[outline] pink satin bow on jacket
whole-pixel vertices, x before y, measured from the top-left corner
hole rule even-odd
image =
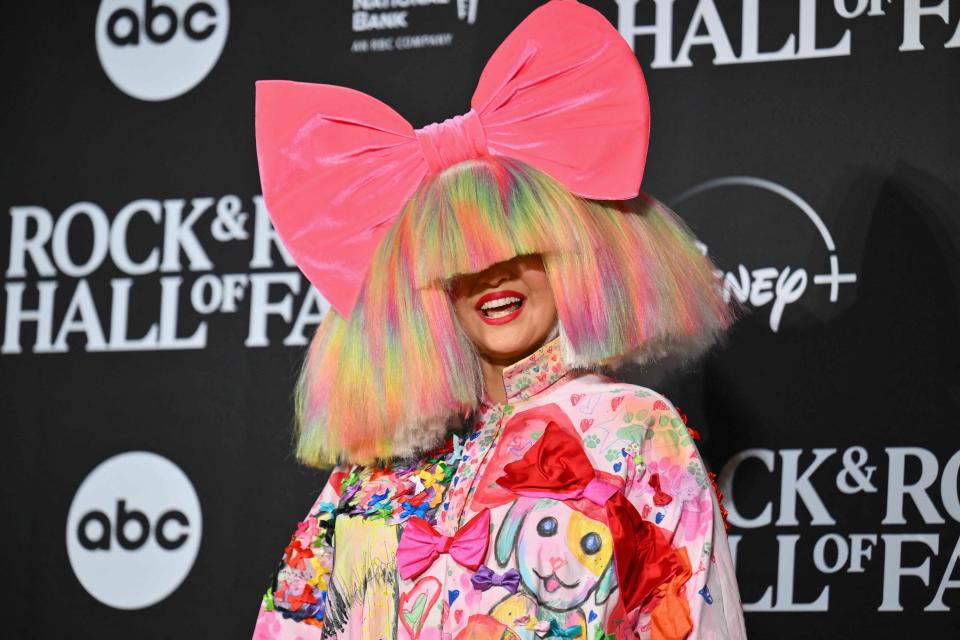
[[[649,107],[644,79],[635,56],[621,36],[601,14],[572,0],[553,0],[531,13],[501,44],[484,68],[467,113],[417,130],[389,106],[361,92],[338,86],[280,81],[258,81],[256,100],[256,139],[263,195],[275,228],[300,269],[343,318],[349,316],[374,253],[385,232],[425,178],[459,162],[483,156],[505,156],[528,163],[553,177],[579,196],[595,199],[627,200],[638,194],[649,136]]]
[[[445,536],[439,533],[422,518],[414,517],[407,520],[397,551],[398,574],[405,580],[415,578],[425,571],[443,553],[448,553],[458,564],[475,571],[484,561],[489,541],[490,512],[485,508],[459,529],[454,536]]]

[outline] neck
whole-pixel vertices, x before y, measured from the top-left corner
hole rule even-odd
[[[480,357],[480,365],[484,380],[484,387],[489,400],[500,405],[506,402],[506,392],[503,380],[503,370],[507,365],[490,361],[483,357]]]

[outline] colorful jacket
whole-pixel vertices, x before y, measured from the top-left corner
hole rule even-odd
[[[273,585],[264,597],[254,633],[254,639],[349,638],[359,640],[536,640],[543,638],[610,640],[625,638],[745,638],[742,610],[716,489],[682,417],[665,397],[653,391],[562,365],[558,340],[503,371],[507,403],[484,403],[461,434],[453,434],[445,449],[385,468],[337,467],[285,551]],[[633,517],[633,531],[656,541],[638,569],[624,579],[644,584],[642,603],[631,611],[624,610],[613,551],[615,526],[597,499],[507,489],[505,466],[517,471],[548,443],[536,444],[550,425],[550,439],[560,434],[581,446],[603,487],[616,488]],[[673,568],[663,581],[657,572],[669,559]],[[558,460],[554,472],[565,478],[566,461]]]

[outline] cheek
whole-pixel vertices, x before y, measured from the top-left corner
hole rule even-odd
[[[545,320],[549,320],[555,318],[557,314],[555,302],[552,291],[547,283],[542,287],[531,289],[529,298],[540,317]]]
[[[469,320],[469,316],[467,312],[469,311],[468,305],[466,303],[463,299],[453,299],[453,305],[454,313],[457,319],[460,323],[462,325],[466,324]]]
[[[462,324],[470,319],[470,316],[473,312],[473,308],[469,301],[472,284],[461,278],[459,278],[453,282],[448,284],[448,295],[455,315]]]
[[[454,314],[458,322],[469,338],[476,341],[478,332],[482,329],[482,321],[478,318],[472,305],[465,299],[453,300]]]

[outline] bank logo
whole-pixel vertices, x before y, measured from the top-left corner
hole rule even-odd
[[[201,509],[195,490],[184,472],[168,459],[150,452],[134,451],[113,456],[96,466],[81,484],[71,504],[67,519],[66,542],[69,561],[78,580],[90,595],[108,606],[127,610],[144,608],[163,600],[181,584],[193,566],[199,547],[201,535]]]
[[[460,20],[464,20],[469,24],[474,24],[476,20],[478,6],[479,0],[457,0],[458,16]]]
[[[710,255],[721,270],[719,274],[725,299],[733,299],[758,309],[769,309],[768,323],[771,331],[778,332],[790,304],[801,303],[808,310],[822,309],[825,303],[834,304],[840,300],[841,288],[857,281],[857,273],[841,271],[838,249],[826,224],[812,206],[792,190],[769,180],[746,176],[729,176],[706,181],[683,192],[668,202],[678,210],[702,240],[701,250]],[[815,287],[827,294],[813,294]]]
[[[409,32],[420,29],[421,19],[432,14],[436,25],[439,14],[432,9],[456,3],[456,14],[458,21],[474,26],[477,19],[479,0],[353,0],[352,29],[353,33],[369,35],[352,41],[350,47],[351,53],[378,53],[429,48],[440,48],[452,46],[455,35],[454,31],[430,32]],[[450,23],[441,18],[439,24]]]
[[[200,83],[214,67],[221,54],[227,37],[229,22],[228,0],[102,0],[96,18],[96,47],[100,62],[106,74],[119,89],[132,97],[147,101],[161,101],[180,96]]]

